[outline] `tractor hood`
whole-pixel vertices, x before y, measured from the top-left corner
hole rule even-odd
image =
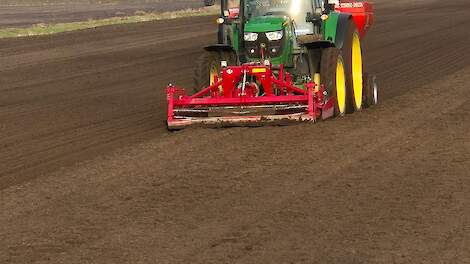
[[[258,17],[254,17],[247,21],[245,25],[245,32],[269,32],[282,30],[287,19],[283,17],[269,16],[262,16]]]

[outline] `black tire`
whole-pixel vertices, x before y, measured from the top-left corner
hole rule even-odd
[[[378,86],[376,81],[376,77],[375,75],[367,74],[368,73],[364,74],[364,85],[363,106],[364,108],[368,108],[378,103]]]
[[[336,48],[327,48],[322,51],[320,66],[320,75],[321,83],[324,87],[328,94],[328,98],[337,98],[337,71],[338,61],[343,60],[340,50]],[[342,116],[346,113],[345,110],[346,107],[344,105],[342,112],[339,104],[339,100],[336,100],[334,112],[334,116]],[[346,90],[346,87],[342,88]],[[343,93],[346,94],[346,92]]]
[[[220,71],[220,65],[221,57],[219,52],[212,52],[214,51],[208,52],[206,51],[199,57],[196,66],[194,73],[194,91],[195,93],[200,91],[204,88],[210,85],[210,78],[211,69],[214,67]]]
[[[221,53],[221,59],[227,61],[227,65],[230,66],[234,66],[239,65],[238,60],[238,56],[233,52],[226,51]]]
[[[237,56],[232,52],[205,51],[198,59],[194,73],[194,92],[198,92],[210,85],[210,80],[211,70],[213,67],[217,69],[217,73],[220,73],[221,69],[221,61],[227,61],[227,66],[233,65],[237,65]]]
[[[319,73],[322,50],[319,48],[315,48],[317,49],[309,49],[308,52],[308,69],[310,77],[313,79],[315,74],[318,73]]]
[[[349,114],[360,110],[361,108],[356,106],[356,101],[354,92],[353,75],[353,41],[355,34],[359,34],[357,28],[353,20],[351,18],[348,22],[347,26],[346,37],[345,35],[343,46],[341,50],[345,63],[347,90],[347,107],[346,112]]]

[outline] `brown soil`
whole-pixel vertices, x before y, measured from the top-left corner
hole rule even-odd
[[[202,0],[129,0],[119,1],[115,0],[105,1],[92,1],[68,0],[48,1],[49,4],[43,6],[44,0],[30,0],[18,3],[18,0],[4,3],[0,1],[0,28],[11,27],[25,27],[41,23],[54,23],[84,21],[91,19],[99,19],[119,16],[134,15],[137,11],[156,12],[161,12],[178,10],[190,8],[199,8],[203,6]]]
[[[0,263],[466,263],[470,263],[470,91],[469,2],[465,0],[449,1],[417,1],[409,5],[389,0],[377,3],[377,24],[367,39],[366,51],[369,70],[378,73],[382,89],[382,104],[371,109],[328,122],[282,127],[219,129],[190,129],[175,133],[165,131],[165,86],[168,81],[189,87],[194,62],[202,46],[215,40],[213,18],[199,18],[110,27],[45,37],[0,41]]]

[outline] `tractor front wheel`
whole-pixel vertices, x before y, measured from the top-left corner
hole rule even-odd
[[[194,76],[194,81],[195,85],[194,88],[194,92],[198,92],[207,87],[215,83],[215,76],[220,77],[221,67],[221,62],[226,61],[228,65],[232,65],[236,64],[236,55],[230,52],[206,51],[199,58],[195,69]]]
[[[322,51],[320,67],[320,76],[321,84],[323,84],[328,94],[328,98],[335,98],[336,100],[334,114],[336,116],[344,116],[346,112],[347,106],[346,74],[345,68],[345,64],[343,58],[339,49],[335,48],[327,48]]]

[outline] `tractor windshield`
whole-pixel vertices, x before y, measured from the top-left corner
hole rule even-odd
[[[248,20],[254,17],[265,16],[286,16],[290,17],[295,21],[296,27],[296,32],[299,34],[309,34],[314,29],[311,25],[306,22],[306,18],[307,12],[313,12],[313,6],[318,0],[253,0],[246,0],[245,3],[245,13]]]

